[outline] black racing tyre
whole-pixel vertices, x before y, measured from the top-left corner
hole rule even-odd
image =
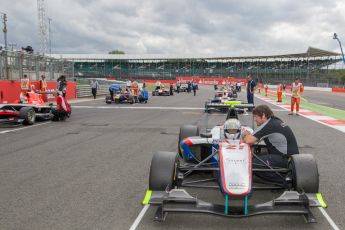
[[[302,190],[306,193],[315,193],[319,192],[319,175],[318,170],[317,163],[313,155],[309,154],[296,154],[291,156],[291,159],[289,165],[290,170],[291,168],[292,183],[293,187],[296,191],[300,191]]]
[[[155,91],[152,91],[152,96],[156,96],[156,95]]]
[[[69,111],[67,114],[68,119],[71,115],[72,111],[72,107],[69,103],[68,105],[70,109],[70,113]]]
[[[31,107],[22,107],[19,112],[19,115],[20,119],[24,119],[23,124],[26,125],[32,125],[34,124],[36,119],[36,115],[34,109]]]
[[[107,104],[111,104],[112,100],[111,101],[111,96],[106,96],[105,100]]]
[[[178,154],[173,152],[166,152],[161,151],[156,153],[153,157],[151,163],[149,181],[149,190],[160,191],[171,190],[176,184],[176,178],[178,166]]]
[[[188,137],[195,136],[199,136],[199,127],[194,125],[185,125],[181,127],[180,128],[178,143],[178,152],[181,157],[182,157],[182,152],[180,148],[180,142],[184,139]]]

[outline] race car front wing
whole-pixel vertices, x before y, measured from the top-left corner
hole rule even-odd
[[[169,191],[154,191],[148,190],[144,199],[143,204],[150,204],[154,206],[158,206],[154,219],[156,221],[164,221],[169,212],[201,213],[217,215],[232,218],[240,218],[266,214],[280,214],[303,215],[307,223],[313,223],[317,221],[309,208],[313,207],[328,207],[323,200],[321,193],[314,194],[308,193],[301,193],[294,191],[286,191],[279,197],[266,203],[248,206],[248,213],[244,215],[244,208],[240,206],[228,206],[210,203],[198,199],[192,196],[184,189],[173,189]],[[225,210],[229,210],[226,215]]]

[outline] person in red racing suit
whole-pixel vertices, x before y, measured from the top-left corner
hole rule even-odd
[[[55,116],[51,119],[54,121],[64,120],[68,117],[70,116],[71,110],[70,106],[68,103],[66,98],[64,97],[63,96],[61,92],[58,92],[57,100],[57,104],[56,108],[52,109],[52,114]]]

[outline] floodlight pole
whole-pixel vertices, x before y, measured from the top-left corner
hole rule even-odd
[[[52,19],[48,17],[48,26],[49,40],[49,52],[51,58],[51,23]]]
[[[341,51],[344,64],[345,64],[345,58],[341,43],[339,39],[337,34],[335,32],[333,38],[334,39],[336,39],[338,41]]]
[[[1,17],[3,20],[3,25],[4,41],[5,45],[4,50],[5,61],[4,65],[5,69],[5,79],[9,79],[8,62],[7,53],[8,49],[7,44],[7,24],[6,26],[7,18],[7,14],[5,13],[1,13]]]

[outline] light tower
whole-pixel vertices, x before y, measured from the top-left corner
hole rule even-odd
[[[335,32],[333,38],[334,39],[336,39],[338,41],[341,51],[344,64],[345,64],[345,58],[344,53],[342,47],[342,45],[339,39],[337,34]]]
[[[46,53],[47,47],[47,31],[46,20],[45,9],[45,5],[44,0],[37,0],[38,18],[39,33],[40,45],[39,52],[44,55]]]

